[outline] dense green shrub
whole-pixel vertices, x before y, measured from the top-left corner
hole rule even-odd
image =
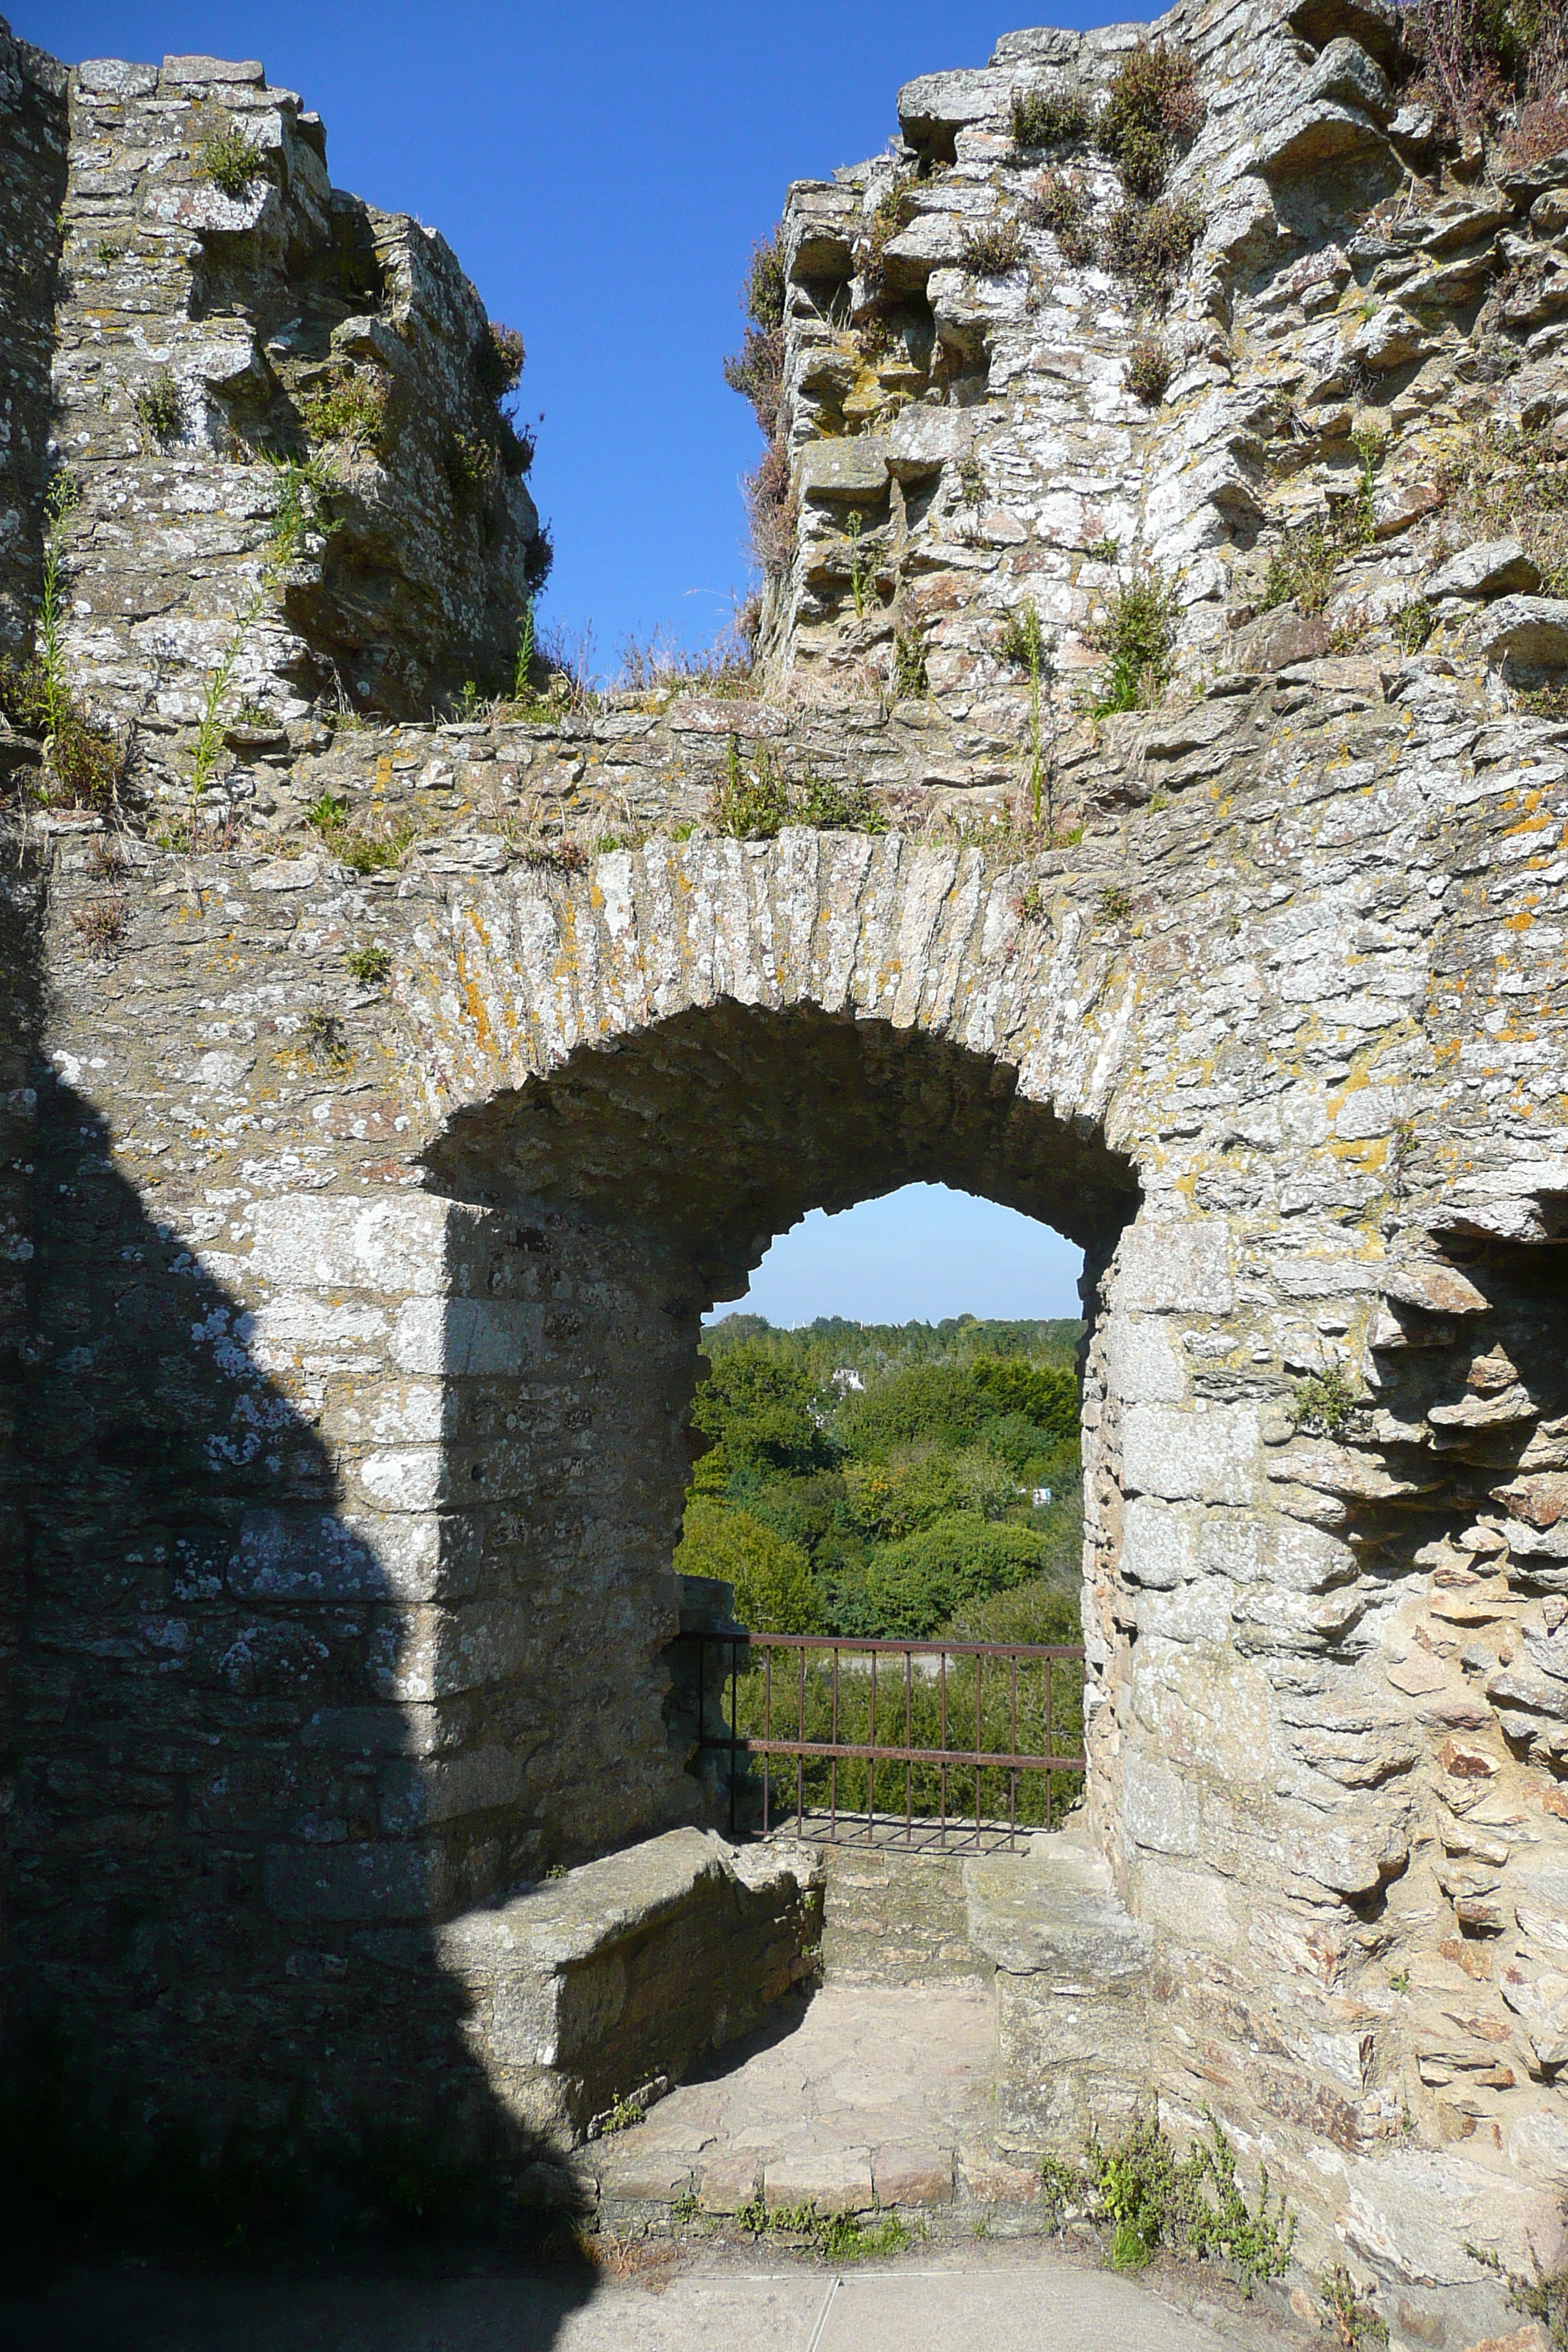
[[[979,1358],[969,1364],[913,1366],[898,1371],[841,1405],[835,1424],[845,1446],[865,1458],[883,1456],[893,1447],[921,1441],[960,1446],[973,1443],[984,1423],[998,1415],[1022,1413],[1059,1443],[1076,1438],[1078,1424],[1077,1381],[1069,1371],[1018,1360]]]
[[[753,244],[742,299],[749,318],[757,327],[766,330],[783,327],[787,291],[782,221],[764,238]]]
[[[675,1552],[673,1564],[676,1573],[724,1580],[734,1587],[736,1616],[751,1630],[781,1633],[806,1633],[816,1630],[819,1621],[818,1601],[805,1550],[749,1513],[709,1498],[694,1497],[687,1508],[682,1539]]]
[[[783,328],[763,330],[747,326],[741,352],[728,355],[721,363],[724,379],[729,387],[751,402],[763,435],[771,435],[775,428],[782,390],[784,351]]]
[[[901,1539],[879,1548],[872,1556],[868,1570],[868,1594],[879,1621],[889,1636],[922,1638],[937,1632],[964,1602],[1023,1584],[1040,1574],[1049,1551],[1042,1535],[1017,1523],[994,1523],[969,1512],[954,1512]]]
[[[1068,1364],[952,1349],[961,1334],[1034,1334],[1041,1326],[946,1325],[947,1353],[935,1360],[904,1360],[878,1343],[902,1339],[835,1323],[808,1333],[777,1332],[752,1318],[735,1318],[710,1337],[712,1374],[695,1398],[691,1420],[711,1446],[696,1465],[687,1529],[712,1552],[721,1531],[734,1549],[750,1529],[720,1528],[704,1512],[713,1505],[771,1534],[806,1561],[821,1627],[847,1635],[925,1633],[944,1623],[954,1609],[1043,1577],[1076,1583],[1081,1547],[1077,1381]],[[846,1389],[846,1358],[868,1362],[865,1390]],[[1056,1500],[1036,1509],[1034,1490],[1050,1487]],[[884,1356],[880,1370],[870,1360],[868,1341]],[[939,1339],[928,1327],[914,1327],[928,1344]]]
[[[823,1425],[816,1385],[794,1367],[778,1361],[758,1349],[742,1347],[721,1355],[713,1364],[710,1378],[698,1391],[690,1417],[693,1427],[722,1446],[726,1474],[760,1467],[799,1474],[828,1465],[835,1453]]]

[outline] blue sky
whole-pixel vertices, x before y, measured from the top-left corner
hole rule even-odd
[[[752,244],[777,217],[787,184],[875,154],[896,131],[896,89],[916,73],[984,64],[1000,33],[1033,20],[1078,26],[1149,16],[1152,8],[1056,0],[1042,13],[967,0],[796,0],[794,6],[585,5],[348,5],[295,0],[11,0],[16,32],[67,59],[198,52],[261,61],[325,119],[333,181],[384,207],[409,211],[445,233],[494,316],[521,329],[530,352],[521,407],[530,420],[544,411],[532,487],[554,535],[558,560],[542,618],[573,635],[592,624],[601,668],[613,668],[621,641],[661,629],[689,646],[708,643],[750,583],[739,479],[760,452],[751,411],[723,385],[720,362],[742,333],[737,294]],[[769,1252],[746,1303],[782,1323],[837,1311],[866,1319],[1075,1314],[1079,1252],[1016,1213],[934,1187],[916,1187],[830,1219],[816,1212]]]
[[[740,1306],[784,1325],[834,1314],[863,1321],[938,1320],[965,1312],[991,1318],[1076,1317],[1079,1310],[1077,1285],[1083,1254],[1052,1230],[1009,1209],[935,1185],[913,1185],[832,1216],[816,1210],[771,1246]]]
[[[592,621],[601,666],[613,667],[620,641],[663,627],[691,646],[709,641],[749,582],[739,480],[761,447],[749,408],[721,383],[720,362],[742,333],[737,294],[752,243],[776,219],[787,184],[876,153],[896,130],[895,94],[901,81],[926,71],[984,63],[999,33],[1036,19],[1026,7],[954,0],[796,0],[794,6],[627,5],[627,0],[362,5],[295,0],[14,0],[5,11],[20,36],[73,61],[95,55],[155,59],[171,51],[261,58],[273,82],[294,89],[325,119],[333,181],[385,208],[407,210],[444,232],[494,315],[521,330],[529,351],[522,414],[544,412],[533,486],[558,547],[555,574],[541,616],[574,632]],[[1146,16],[1152,10],[1052,0],[1044,20],[1074,26]]]

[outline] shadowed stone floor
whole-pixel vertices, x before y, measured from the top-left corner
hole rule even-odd
[[[1217,2352],[1241,2345],[1252,2351],[1288,2340],[1259,2310],[1180,2309],[1151,2285],[1082,2268],[1041,2243],[1004,2247],[973,2246],[835,2273],[816,2264],[720,2250],[668,2250],[669,2263],[631,2279],[585,2283],[545,2274],[407,2279],[180,2276],[163,2272],[79,2272],[26,2303],[0,2305],[5,2344],[19,2352],[687,2352],[710,2345],[729,2352]]]
[[[963,1986],[863,1987],[829,1984],[809,1999],[781,2003],[775,2023],[724,2053],[701,2079],[687,2082],[652,2109],[645,2122],[595,2144],[586,2154],[600,2179],[606,2213],[691,2199],[707,2213],[732,2213],[761,2190],[769,2207],[814,2203],[821,2213],[892,2207],[926,2213],[934,2225],[953,2207],[1026,2209],[1038,2196],[1033,2174],[994,2158],[994,2022],[989,1995]]]

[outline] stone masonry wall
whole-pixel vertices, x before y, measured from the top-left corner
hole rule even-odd
[[[520,472],[527,455],[489,391],[489,328],[481,303],[440,236],[405,215],[380,213],[330,185],[322,126],[293,93],[268,87],[261,65],[190,57],[143,66],[95,60],[69,77],[70,168],[60,216],[64,242],[55,320],[53,445],[81,496],[67,529],[72,586],[69,657],[78,691],[136,735],[137,781],[144,793],[177,775],[213,670],[227,662],[223,718],[256,754],[321,736],[310,720],[319,702],[424,711],[468,679],[511,676],[520,620],[539,552],[538,518]],[[247,145],[253,173],[235,194],[209,176],[213,141]],[[306,524],[280,563],[275,533],[290,497]]]
[[[1337,168],[1405,152],[1339,97],[1246,74],[1245,30],[1308,84],[1339,17],[1219,8],[1182,19],[1218,78],[1192,165],[1224,178],[1254,230],[1215,251],[1224,300],[1250,340],[1119,447],[1143,504],[1176,459],[1197,539],[1162,559],[1226,584],[1183,605],[1179,675],[1160,708],[1062,718],[1053,829],[977,819],[1023,776],[1028,708],[1015,682],[979,715],[1003,548],[951,564],[953,671],[923,701],[781,689],[771,702],[623,698],[551,728],[501,706],[468,728],[297,729],[235,750],[225,824],[175,846],[148,796],[103,821],[19,801],[5,881],[38,1123],[29,1205],[20,1761],[8,1820],[13,2000],[62,2003],[102,2057],[216,2114],[444,2098],[494,2116],[504,2066],[442,1953],[546,1871],[705,1817],[665,1658],[681,1604],[670,1573],[700,1317],[799,1215],[919,1179],[953,1182],[1043,1217],[1086,1248],[1089,1832],[1152,1950],[1148,2077],[1183,2124],[1206,2102],[1303,2213],[1303,2260],[1342,2254],[1471,2337],[1507,2316],[1467,2240],[1521,2268],[1556,2257],[1568,2172],[1563,1607],[1564,872],[1568,725],[1535,691],[1568,673],[1568,613],[1527,547],[1446,549],[1460,501],[1438,458],[1476,421],[1466,373],[1492,333],[1518,355],[1482,402],[1521,417],[1549,480],[1568,394],[1556,308],[1567,161],[1514,180],[1409,179],[1401,210],[1344,239]],[[1263,425],[1287,400],[1300,510],[1344,488],[1340,410],[1382,416],[1390,454],[1347,570],[1362,624],[1232,601],[1281,541]],[[732,756],[872,787],[859,826],[727,839],[712,817]],[[1020,63],[904,107],[963,166]],[[1346,396],[1319,392],[1398,281],[1421,338]],[[1079,595],[1080,507],[1040,504],[1023,541]],[[1257,498],[1252,547],[1224,539],[1202,449]],[[798,669],[835,670],[848,615],[789,616]],[[1396,642],[1386,603],[1418,585],[1432,625],[1418,651]],[[323,833],[305,814],[325,786],[345,804]],[[1018,288],[1020,352],[1041,334]]]
[[[0,457],[5,482],[5,506],[0,523],[0,641],[13,645],[23,635],[37,599],[38,499],[47,470],[53,313],[60,248],[59,215],[67,177],[66,70],[0,27],[0,114],[6,162],[0,207]]]

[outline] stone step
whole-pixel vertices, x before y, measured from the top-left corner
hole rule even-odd
[[[1149,2051],[1148,1977],[1153,1937],[1120,1902],[1104,1859],[1069,1832],[1036,1835],[1022,1853],[977,1857],[964,1864],[968,1936],[973,1949],[994,1969],[998,2146],[1014,2158],[1077,2149],[1091,2128],[1113,2138],[1150,2105],[1154,2085]]]

